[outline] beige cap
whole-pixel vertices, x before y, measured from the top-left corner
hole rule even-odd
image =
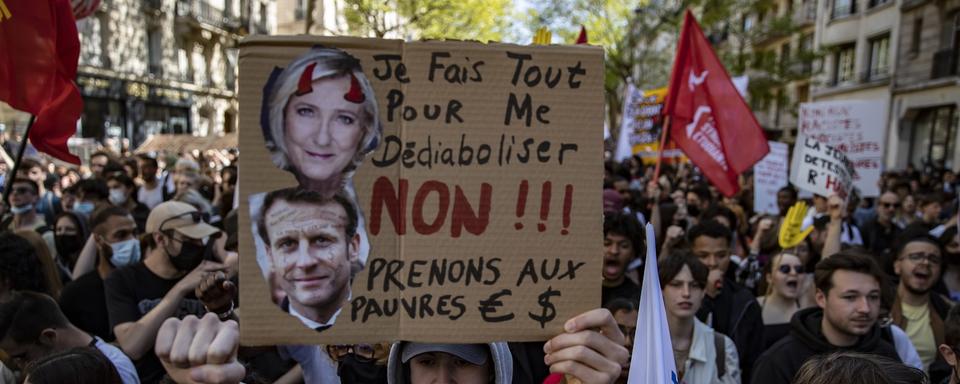
[[[169,201],[157,205],[151,212],[148,217],[145,229],[146,233],[153,233],[162,230],[175,230],[183,235],[193,239],[202,239],[220,231],[218,229],[206,223],[199,219],[199,213],[196,208],[188,204],[176,201]],[[191,216],[190,212],[198,212]]]

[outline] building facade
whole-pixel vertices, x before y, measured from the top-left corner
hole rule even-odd
[[[275,30],[275,4],[270,0],[104,0],[95,14],[78,22],[81,44],[81,53],[77,81],[85,103],[77,136],[103,141],[110,139],[125,139],[133,149],[151,135],[163,133],[190,134],[198,136],[219,135],[237,130],[237,104],[236,89],[237,67],[237,42],[245,35],[252,33],[270,34]]]
[[[909,162],[918,168],[928,164],[955,169],[960,165],[958,126],[960,122],[960,75],[960,0],[905,0],[900,6],[901,13],[896,68],[893,84],[890,129],[888,136],[887,162],[890,167],[905,167]]]

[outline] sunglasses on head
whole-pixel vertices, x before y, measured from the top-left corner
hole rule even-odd
[[[791,267],[791,266],[787,265],[780,265],[778,268],[779,272],[783,273],[784,274],[789,274]],[[798,274],[803,274],[805,270],[804,266],[800,265],[796,265],[792,267],[792,269]]]
[[[207,214],[196,211],[190,211],[192,212],[187,212],[174,216],[170,217],[166,219],[160,224],[159,229],[161,232],[165,230],[164,226],[172,220],[179,219],[188,218],[195,224],[208,221],[209,218]]]

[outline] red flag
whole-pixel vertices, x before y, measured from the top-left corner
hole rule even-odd
[[[705,37],[692,13],[687,10],[676,53],[664,114],[671,117],[670,137],[698,167],[718,190],[726,196],[731,196],[739,190],[737,176],[751,167],[768,153],[769,149],[765,135],[749,107],[738,92],[722,64],[717,58],[710,44]]]
[[[68,162],[80,164],[80,159],[68,152],[67,141],[76,131],[76,123],[83,110],[83,101],[74,82],[80,50],[78,35],[69,0],[43,0],[21,1],[0,0],[0,84],[0,99],[16,109],[35,115],[36,119],[30,130],[29,139],[36,149]]]
[[[588,44],[588,40],[587,33],[585,26],[581,25],[581,30],[576,40],[575,44],[581,45],[582,44]]]

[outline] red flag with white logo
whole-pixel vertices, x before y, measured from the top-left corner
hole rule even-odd
[[[749,107],[739,93],[704,35],[692,13],[687,10],[676,53],[664,114],[671,118],[670,137],[697,166],[717,189],[727,197],[739,191],[737,176],[751,167],[768,153],[769,149],[764,133]]]

